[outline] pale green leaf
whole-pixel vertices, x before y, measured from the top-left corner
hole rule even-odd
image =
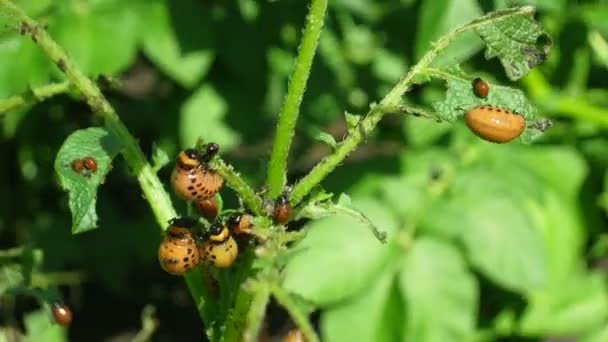
[[[404,314],[403,301],[395,285],[394,267],[383,271],[363,293],[324,311],[321,317],[321,332],[324,341],[336,342],[367,341],[398,341],[401,334],[400,328],[403,323]]]
[[[349,216],[335,215],[324,219],[313,221],[306,227],[307,236],[294,247],[294,255],[286,266],[283,286],[288,290],[316,304],[324,306],[347,298],[366,287],[370,283],[389,257],[390,249],[385,245],[381,244],[367,231],[367,227],[358,220]],[[390,234],[395,231],[397,224],[392,216],[382,205],[371,199],[358,200],[356,207],[362,211],[370,220]]]
[[[464,258],[454,246],[438,240],[426,238],[422,238],[415,241],[413,246],[402,262],[402,269],[399,281],[402,294],[406,302],[406,311],[403,324],[403,341],[433,342],[456,341],[465,341],[470,339],[473,334],[477,315],[478,287],[474,276],[467,268]]]

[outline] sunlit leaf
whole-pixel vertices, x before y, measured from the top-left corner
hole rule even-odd
[[[103,128],[89,128],[74,132],[67,138],[58,152],[55,161],[55,170],[62,188],[69,192],[69,206],[72,213],[72,233],[81,233],[96,228],[97,224],[96,202],[97,196],[97,189],[104,181],[106,174],[110,171],[112,160],[121,149],[120,141]],[[72,162],[77,159],[81,159],[88,156],[94,158],[97,163],[97,170],[93,172],[84,169],[79,172],[72,169]]]

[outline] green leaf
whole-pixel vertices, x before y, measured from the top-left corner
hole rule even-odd
[[[479,25],[474,27],[475,32],[483,39],[487,47],[485,55],[488,60],[494,57],[499,57],[509,79],[516,80],[524,76],[534,67],[544,61],[552,46],[552,41],[548,34],[543,31],[541,24],[534,20],[534,8],[529,6],[528,6],[505,11],[519,11],[518,15],[507,16],[503,16],[501,20],[496,20],[488,25]],[[491,17],[499,18],[504,11],[497,11],[492,14]]]
[[[307,231],[306,237],[294,247],[294,255],[287,265],[285,271],[284,287],[291,292],[295,293],[316,304],[324,306],[347,298],[366,287],[385,263],[390,253],[390,249],[385,245],[380,244],[367,230],[365,226],[358,220],[348,216],[335,215],[324,219],[313,221],[306,227]],[[363,199],[358,202],[357,207],[379,226],[388,233],[394,232],[397,225],[390,213],[382,205],[371,199]]]
[[[328,145],[330,148],[335,149],[337,144],[335,140],[331,134],[324,132],[320,131],[315,137],[315,139]]]
[[[490,91],[487,98],[483,99],[476,96],[473,91],[472,83],[475,77],[466,74],[457,64],[448,68],[443,69],[429,68],[423,70],[423,73],[429,76],[440,78],[446,81],[447,89],[446,98],[442,101],[434,102],[432,105],[439,118],[446,121],[454,121],[463,116],[468,109],[483,105],[490,105],[505,108],[521,115],[527,120],[531,120],[535,118],[537,112],[536,108],[532,105],[521,90],[489,83]]]
[[[520,329],[522,334],[530,336],[547,335],[566,335],[582,333],[601,326],[608,318],[608,301],[607,288],[604,279],[604,275],[596,273],[586,273],[580,270],[576,270],[571,272],[559,282],[553,282],[544,290],[536,293],[529,298],[529,304],[524,313],[520,323]]]
[[[165,151],[159,146],[155,144],[153,144],[152,149],[152,156],[153,168],[156,172],[171,162],[170,158],[169,157]]]
[[[4,295],[8,290],[24,285],[24,278],[22,268],[17,264],[9,264],[0,266],[0,297]]]
[[[546,264],[541,236],[532,225],[530,219],[512,199],[508,200],[501,198],[487,198],[475,200],[475,210],[468,210],[465,214],[467,231],[462,233],[461,237],[473,266],[504,287],[517,291],[528,291],[543,285],[546,279]]]
[[[538,219],[539,211],[538,207],[546,200],[547,193],[539,179],[527,168],[525,163],[518,163],[515,156],[522,152],[525,148],[503,148],[485,143],[478,153],[483,157],[474,163],[455,171],[455,177],[451,180],[449,191],[433,203],[432,211],[441,215],[424,215],[420,230],[453,238],[464,245],[471,263],[486,276],[499,285],[514,291],[526,293],[543,286],[547,278],[548,258],[540,230],[542,226]]]
[[[398,55],[389,50],[383,49],[379,49],[374,58],[372,66],[372,71],[375,77],[382,81],[390,83],[397,83],[398,80],[406,74],[407,70],[406,56]]]
[[[453,341],[467,341],[472,337],[476,323],[478,290],[474,275],[467,268],[463,257],[456,248],[441,241],[427,238],[421,238],[416,241],[402,263],[402,270],[399,280],[401,290],[406,302],[406,309],[404,329],[404,341],[434,342]]]
[[[394,267],[387,269],[378,276],[366,291],[348,301],[339,304],[324,311],[321,317],[321,330],[323,341],[341,342],[362,341],[399,341],[400,331],[404,316],[403,301],[395,285],[394,276]]]
[[[182,146],[194,146],[200,137],[205,141],[219,143],[221,151],[227,151],[240,142],[240,135],[227,125],[225,118],[227,110],[227,104],[223,98],[211,85],[205,84],[200,87],[182,106],[180,114],[180,135]]]
[[[39,86],[48,83],[52,65],[46,58],[40,48],[29,39],[15,35],[0,40],[0,67],[0,100],[23,92],[27,90],[29,86]]]
[[[147,56],[168,75],[185,87],[194,87],[205,75],[209,69],[215,57],[213,48],[214,32],[213,25],[208,9],[204,9],[201,4],[193,0],[174,2],[164,0],[149,4],[144,13],[143,26],[143,49]],[[182,30],[178,31],[180,25],[191,26]]]
[[[85,6],[70,2],[66,2],[62,5],[63,9],[59,14],[52,17],[50,28],[50,33],[67,52],[84,73],[92,75],[102,73],[115,74],[123,70],[132,63],[136,56],[138,35],[138,13],[121,2],[111,1],[98,1]]]
[[[53,321],[52,315],[47,308],[42,308],[42,309],[29,313],[25,315],[24,322],[27,333],[27,340],[30,341],[51,342],[68,341],[67,335],[67,331],[65,327],[57,324]]]
[[[425,146],[433,143],[451,129],[452,125],[445,122],[437,122],[432,120],[413,118],[406,118],[403,122],[404,131],[407,137],[408,142],[415,146]]]
[[[361,116],[349,113],[350,112],[345,111],[344,113],[345,119],[347,126],[348,130],[350,130],[356,127],[356,126],[359,122],[361,120]]]
[[[339,214],[352,217],[369,229],[379,241],[384,243],[386,240],[386,233],[382,230],[376,227],[370,219],[366,217],[363,213],[352,206],[349,195],[341,194],[336,204],[329,200],[320,202],[313,201],[309,201],[304,208],[301,209],[296,217],[296,220],[301,218],[318,219],[337,214]]]
[[[482,15],[482,12],[477,0],[427,0],[423,1],[418,15],[420,19],[416,31],[416,40],[415,53],[416,59],[420,59],[426,52],[430,48],[431,42],[436,40],[453,28]],[[457,38],[434,60],[433,65],[439,65],[450,64],[464,60],[479,50],[483,46],[481,41],[473,32],[465,32]]]
[[[111,167],[112,159],[117,155],[121,148],[120,141],[103,128],[89,128],[76,131],[67,138],[57,154],[54,167],[62,188],[69,192],[69,206],[72,213],[72,233],[81,233],[96,228],[97,224],[97,216],[95,207],[98,187],[102,184]],[[72,160],[81,159],[87,156],[94,158],[97,163],[97,171],[93,173],[84,170],[79,173],[74,171],[71,166]]]

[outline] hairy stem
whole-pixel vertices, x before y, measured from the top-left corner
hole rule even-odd
[[[411,68],[404,78],[402,78],[378,104],[371,106],[370,110],[364,118],[360,120],[357,126],[350,130],[348,136],[340,143],[333,153],[323,159],[303,178],[295,185],[290,195],[290,204],[296,205],[349,155],[366,137],[376,126],[389,109],[398,108],[402,101],[403,94],[408,91],[414,82],[416,76],[420,74],[422,70],[429,66],[438,55],[444,49],[463,32],[508,18],[514,15],[533,12],[533,7],[526,6],[507,10],[494,12],[480,18],[473,20],[454,29],[435,42],[432,49],[427,52],[416,65]]]
[[[23,94],[14,96],[0,101],[0,117],[4,116],[8,112],[24,106],[40,102],[48,98],[59,94],[68,92],[70,89],[69,82],[58,82],[31,89],[27,92]]]
[[[293,320],[309,342],[318,342],[319,338],[315,332],[314,329],[309,321],[307,316],[297,305],[286,291],[278,285],[274,284],[271,289],[273,295],[277,301],[282,306],[286,309]]]
[[[288,92],[285,98],[278,122],[270,160],[268,168],[267,181],[268,195],[272,197],[278,196],[281,192],[285,184],[287,165],[287,159],[297,120],[301,103],[309,75],[323,25],[327,6],[327,0],[312,0],[297,58],[290,80],[288,88]]]
[[[263,215],[262,206],[263,203],[261,197],[257,195],[253,189],[237,174],[232,166],[227,164],[221,158],[214,158],[214,160],[210,162],[211,167],[224,178],[228,186],[233,189],[252,212],[257,215]]]

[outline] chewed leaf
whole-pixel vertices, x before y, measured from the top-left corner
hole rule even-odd
[[[552,46],[552,41],[548,34],[543,31],[541,24],[535,21],[533,17],[534,13],[534,7],[526,6],[521,8],[495,12],[496,17],[500,17],[503,12],[510,11],[515,11],[515,15],[507,16],[502,16],[503,20],[499,20],[493,21],[491,25],[480,25],[475,27],[474,30],[484,41],[487,47],[485,55],[487,59],[498,57],[506,71],[507,76],[512,80],[516,80],[524,76],[534,67],[544,61]]]
[[[533,120],[536,116],[537,109],[532,105],[521,90],[489,83],[489,95],[485,98],[480,98],[476,96],[473,90],[472,83],[475,77],[466,74],[458,65],[444,69],[429,68],[423,69],[424,74],[445,80],[447,84],[447,91],[445,99],[432,104],[439,118],[446,121],[454,121],[463,116],[467,109],[483,105],[489,105],[508,109],[523,116],[528,121]]]
[[[383,243],[386,241],[386,233],[378,229],[371,220],[360,211],[355,208],[351,205],[350,197],[345,194],[341,194],[336,204],[330,200],[320,201],[309,201],[297,214],[295,219],[308,218],[315,220],[330,216],[337,214],[340,214],[354,218],[370,229],[370,230],[379,241]]]
[[[72,213],[72,233],[81,233],[96,228],[97,222],[97,216],[95,208],[97,192],[97,188],[102,184],[111,167],[112,159],[117,155],[121,148],[120,142],[109,132],[101,128],[89,128],[74,132],[68,137],[61,147],[57,155],[54,165],[61,187],[69,192],[69,206]],[[72,163],[76,160],[81,160],[86,157],[91,157],[96,163],[96,170],[88,169],[84,166],[74,168]]]

